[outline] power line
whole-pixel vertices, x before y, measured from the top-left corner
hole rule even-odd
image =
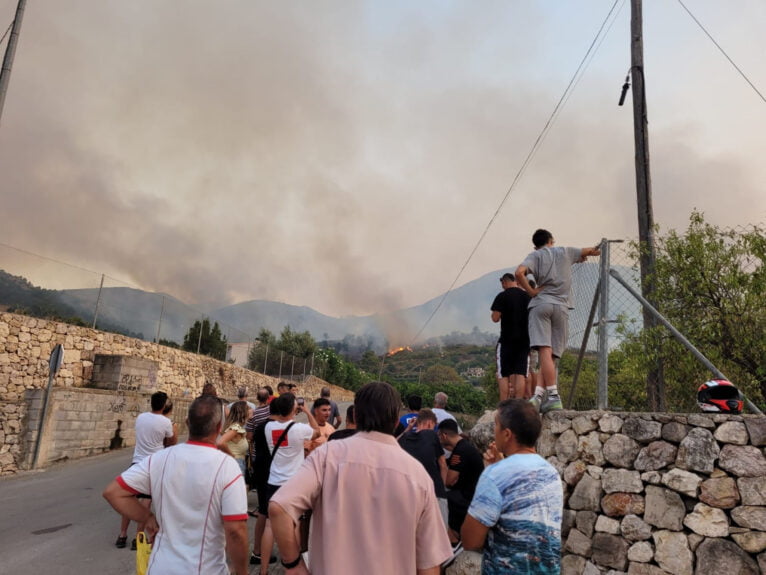
[[[443,303],[451,292],[464,271],[485,238],[489,230],[497,218],[507,200],[536,154],[574,86],[598,40],[616,8],[619,0],[615,0],[613,4],[567,86],[542,129],[496,210],[485,227],[478,240],[447,290],[443,295],[434,309],[418,332],[412,340],[411,344],[415,343],[441,307]]]
[[[748,77],[732,59],[695,16],[684,3],[682,0],[678,0],[679,3],[688,14],[713,43],[716,47],[748,84],[756,93],[760,97],[762,101],[766,102],[766,98],[751,81]]]
[[[1,46],[3,42],[10,31],[13,25],[13,21],[11,21],[11,22],[0,40],[0,44]]]

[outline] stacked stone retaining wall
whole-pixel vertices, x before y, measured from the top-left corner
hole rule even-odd
[[[264,385],[276,386],[276,379],[207,357],[128,337],[63,323],[0,312],[0,475],[7,475],[29,466],[37,439],[40,409],[48,382],[50,353],[58,343],[64,348],[63,364],[56,377],[49,401],[48,417],[38,459],[39,464],[103,451],[111,448],[119,419],[123,447],[133,445],[133,425],[137,414],[148,409],[150,390],[164,390],[175,401],[175,417],[182,422],[190,400],[197,395],[206,381],[215,384],[221,397],[235,399],[237,387],[246,386],[252,391]],[[101,390],[91,389],[95,355],[125,356],[156,362],[156,376],[151,377],[151,389],[125,389]],[[308,398],[318,397],[319,390],[327,382],[311,377],[304,385],[299,383],[296,392]],[[332,387],[332,397],[338,401],[353,400],[353,392]]]
[[[646,413],[638,414],[562,411],[545,415],[537,451],[560,472],[565,496],[564,520],[562,527],[562,575],[600,574],[663,575],[755,575],[766,571],[766,416],[691,414],[685,415]],[[471,434],[481,449],[492,439],[492,416],[488,413]],[[481,559],[475,554],[467,554],[448,573],[452,575],[473,573]]]

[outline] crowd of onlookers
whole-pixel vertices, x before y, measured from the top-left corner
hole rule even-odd
[[[447,395],[437,392],[431,408],[424,408],[422,397],[408,396],[405,416],[399,394],[388,383],[374,382],[361,388],[343,418],[327,387],[310,405],[294,394],[292,384],[280,383],[276,394],[262,387],[249,402],[246,389],[240,389],[238,401],[226,404],[209,384],[188,409],[189,440],[176,446],[177,432],[165,412],[170,400],[162,391],[152,395],[152,410],[137,417],[134,463],[108,486],[103,495],[123,517],[117,547],[126,547],[128,522],[132,520],[154,541],[147,574],[245,574],[253,564],[263,575],[279,557],[287,574],[399,573],[438,574],[464,549],[483,550],[483,573],[558,573],[562,495],[557,472],[533,451],[542,424],[532,404],[518,400],[501,401],[495,417],[495,441],[487,453],[480,453],[447,410]],[[253,544],[249,549],[248,515],[255,517]],[[249,490],[256,491],[257,507],[248,509]],[[295,421],[303,413],[307,422]]]
[[[422,397],[407,397],[407,412],[401,416],[402,400],[390,384],[375,381],[359,389],[344,421],[327,387],[309,406],[292,392],[295,386],[281,381],[275,394],[268,386],[258,390],[253,404],[240,388],[237,401],[224,405],[209,383],[188,410],[189,441],[174,447],[178,436],[167,415],[171,406],[164,392],[152,395],[151,411],[137,417],[134,463],[105,489],[104,496],[123,517],[116,547],[126,547],[129,520],[154,539],[148,575],[187,574],[228,575],[230,566],[237,575],[247,574],[248,562],[265,575],[277,556],[273,554],[275,541],[287,574],[439,574],[463,549],[482,550],[482,574],[552,574],[560,572],[560,533],[564,498],[558,472],[534,451],[542,426],[539,413],[563,408],[558,389],[558,361],[566,345],[573,265],[601,252],[596,248],[557,248],[551,233],[540,228],[532,235],[534,249],[515,270],[500,277],[503,289],[491,306],[491,319],[502,324],[497,349],[499,403],[494,418],[494,441],[485,453],[480,453],[447,410],[447,395],[437,392],[431,408],[424,408]],[[252,550],[248,549],[247,514],[256,516]],[[248,489],[256,490],[257,510],[248,510]],[[535,382],[529,368],[530,352],[540,371]],[[308,423],[294,420],[303,413]]]

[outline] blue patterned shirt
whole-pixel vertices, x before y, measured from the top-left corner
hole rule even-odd
[[[530,574],[549,575],[560,573],[561,529],[563,506],[563,495],[560,477],[556,469],[537,454],[515,454],[486,468],[480,478],[468,513],[482,524],[490,528],[482,560],[482,575]]]

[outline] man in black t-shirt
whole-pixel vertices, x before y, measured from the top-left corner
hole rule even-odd
[[[445,499],[446,491],[444,486],[447,474],[447,467],[443,449],[434,429],[437,423],[435,414],[429,409],[422,409],[418,414],[416,423],[417,431],[409,431],[400,437],[398,441],[401,447],[421,463],[424,467],[433,481],[437,498]]]
[[[496,348],[497,374],[500,401],[514,397],[521,398],[526,394],[526,379],[528,367],[529,346],[528,317],[528,306],[530,299],[529,295],[519,287],[513,274],[505,273],[500,280],[504,291],[500,292],[495,298],[491,307],[491,318],[494,323],[500,322],[501,332]]]
[[[446,478],[448,510],[448,522],[450,542],[454,545],[459,541],[461,528],[475,491],[476,486],[480,476],[484,469],[483,457],[476,447],[468,440],[463,438],[458,432],[457,422],[453,420],[445,420],[440,423],[438,433],[439,440],[444,448],[451,451],[451,455],[447,463],[448,469]]]

